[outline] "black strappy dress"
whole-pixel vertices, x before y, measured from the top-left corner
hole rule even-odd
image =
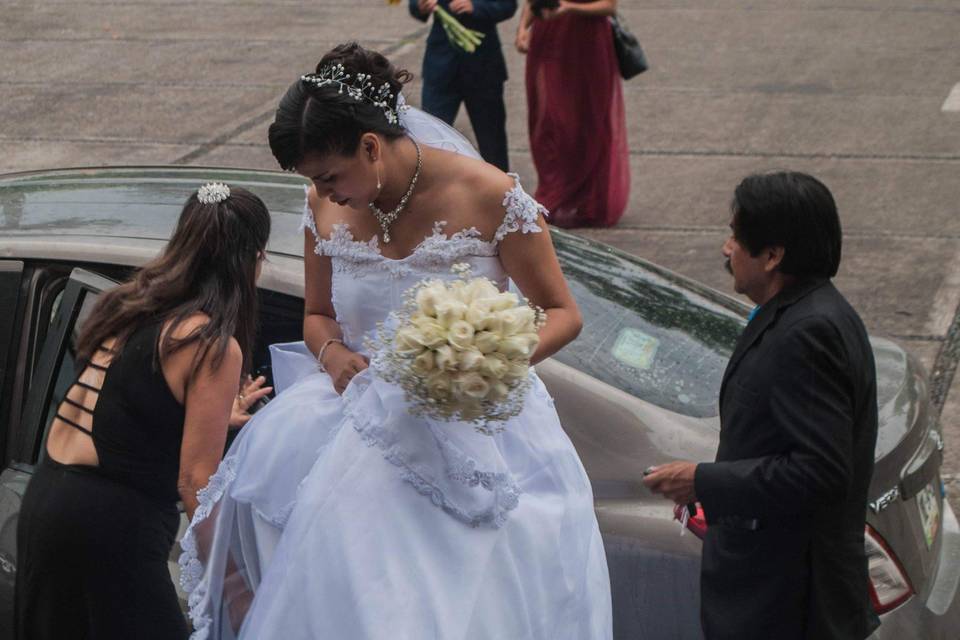
[[[109,639],[181,639],[189,634],[168,569],[168,560],[179,524],[177,483],[184,411],[168,387],[156,355],[161,323],[152,323],[133,332],[106,369],[90,362],[86,365],[105,372],[100,390],[79,381],[75,384],[95,391],[96,406],[85,407],[70,399],[64,400],[92,416],[92,431],[63,417],[63,404],[57,417],[93,438],[100,466],[64,465],[44,455],[24,495],[18,526],[18,564],[15,608],[17,636],[20,640]]]

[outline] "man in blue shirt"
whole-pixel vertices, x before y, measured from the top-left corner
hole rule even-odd
[[[422,109],[450,124],[454,122],[461,103],[465,103],[478,144],[480,154],[488,162],[505,171],[509,170],[506,127],[506,111],[503,94],[507,71],[496,26],[500,22],[510,19],[517,10],[517,0],[408,0],[411,16],[425,22],[438,5],[452,14],[467,28],[482,32],[484,36],[476,51],[470,54],[451,45],[440,21],[435,20],[428,38],[422,69]]]

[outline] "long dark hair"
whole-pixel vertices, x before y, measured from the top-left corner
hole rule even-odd
[[[400,124],[389,122],[382,109],[367,101],[354,99],[334,85],[318,87],[301,79],[292,84],[280,102],[273,122],[269,128],[269,143],[273,154],[283,169],[293,171],[308,153],[350,155],[355,153],[363,134],[369,132],[376,133],[388,139],[397,139],[405,134]],[[392,108],[396,109],[396,100],[404,84],[413,78],[409,71],[396,69],[384,55],[353,43],[339,45],[323,56],[316,68],[317,74],[326,67],[340,63],[351,77],[361,73],[368,75],[373,86],[389,84],[393,98]]]
[[[172,320],[156,355],[165,357],[195,342],[201,343],[188,379],[192,380],[202,362],[210,355],[213,368],[221,364],[231,336],[236,339],[244,355],[244,371],[249,371],[252,346],[256,333],[257,304],[256,275],[257,262],[266,245],[270,231],[270,214],[261,199],[245,189],[231,186],[229,197],[218,204],[201,204],[196,191],[189,197],[181,213],[174,233],[160,256],[142,267],[131,280],[101,295],[78,338],[77,351],[79,361],[86,362],[106,339],[115,338],[117,352],[133,332],[147,322]],[[180,340],[172,337],[177,326],[197,311],[206,314],[210,321]]]

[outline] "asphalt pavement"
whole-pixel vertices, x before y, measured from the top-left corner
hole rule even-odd
[[[631,206],[617,228],[582,232],[721,289],[731,288],[719,252],[726,235],[732,189],[747,173],[783,168],[808,171],[825,181],[837,197],[845,232],[844,260],[836,283],[860,312],[872,333],[894,338],[917,356],[931,376],[931,393],[941,416],[946,442],[945,475],[952,492],[960,497],[960,377],[955,375],[960,352],[960,4],[957,0],[633,0],[619,3],[625,18],[646,49],[652,69],[625,84],[632,173]],[[255,2],[248,0],[3,0],[0,17],[0,172],[74,166],[174,164],[277,168],[266,144],[266,129],[283,89],[336,43],[353,39],[389,54],[396,63],[419,73],[427,27],[407,16],[406,2],[394,7],[381,0]],[[507,90],[511,161],[531,192],[537,183],[528,148],[522,57],[512,46],[517,18],[500,26],[511,75]],[[419,82],[406,90],[410,103],[419,104]],[[469,120],[462,113],[457,125],[470,136]]]

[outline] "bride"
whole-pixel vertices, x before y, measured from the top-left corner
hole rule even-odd
[[[305,259],[305,342],[271,347],[278,396],[244,428],[199,498],[200,506],[183,540],[182,583],[188,593],[195,638],[554,640],[609,639],[612,635],[610,585],[589,480],[542,383],[533,372],[523,410],[492,437],[463,424],[410,415],[401,389],[377,376],[377,357],[364,346],[390,312],[402,306],[404,292],[424,278],[453,277],[451,266],[462,261],[506,290],[511,280],[547,317],[532,363],[545,359],[576,337],[581,325],[579,312],[563,277],[542,214],[547,213],[521,187],[517,178],[484,163],[463,137],[434,118],[404,105],[400,90],[410,74],[396,69],[381,55],[353,44],[337,46],[285,93],[269,131],[271,149],[281,166],[311,180],[304,213]]]

